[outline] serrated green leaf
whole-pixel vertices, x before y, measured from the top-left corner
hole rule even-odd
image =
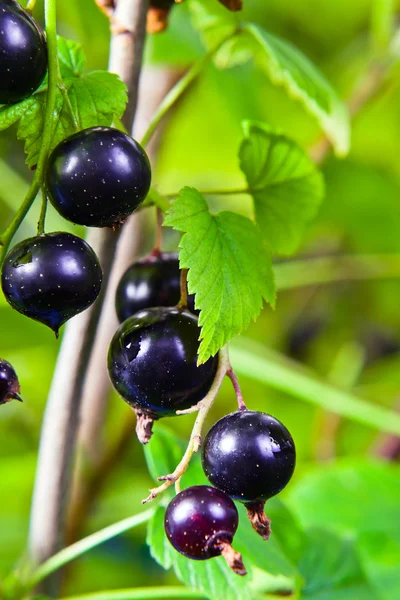
[[[344,104],[339,98],[331,85],[311,61],[290,43],[266,31],[256,24],[249,23],[244,26],[244,30],[257,41],[260,46],[260,50],[255,57],[268,76],[274,84],[284,87],[290,97],[300,102],[308,112],[316,118],[332,145],[338,156],[345,156],[348,152],[350,144],[350,126],[348,112]]]
[[[172,432],[164,426],[159,426],[157,422],[154,426],[154,434],[150,443],[144,446],[144,454],[149,472],[154,481],[157,482],[159,476],[168,474],[173,472],[176,466],[181,459],[185,450],[185,444],[183,440],[179,438]]]
[[[82,129],[98,125],[107,126],[111,125],[115,114],[119,117],[123,114],[126,103],[126,89],[125,85],[116,74],[103,71],[95,71],[79,78],[75,78],[67,83],[69,98],[80,128]]]
[[[83,53],[81,44],[78,42],[64,38],[60,36],[58,38],[58,53],[61,75],[63,79],[70,77],[78,77],[84,73],[85,65],[85,57]]]
[[[242,216],[228,211],[212,215],[204,198],[196,189],[186,187],[182,190],[166,215],[165,224],[184,233],[180,245],[180,267],[188,269],[188,288],[190,293],[196,294],[196,308],[200,310],[199,324],[201,327],[199,355],[199,364],[203,363],[235,336],[245,330],[252,320],[260,313],[264,299],[272,305],[275,300],[275,285],[270,257],[262,241],[260,232],[253,222]]]
[[[294,141],[284,135],[272,131],[267,125],[249,122],[243,123],[245,136],[239,151],[240,165],[246,177],[251,195],[254,201],[256,222],[269,246],[273,252],[286,255],[294,252],[301,241],[305,228],[315,215],[323,198],[324,188],[322,176],[312,161]]]
[[[237,14],[229,13],[211,0],[191,0],[189,7],[195,27],[199,32],[205,45],[209,49],[214,47],[222,40],[231,34],[232,36],[216,53],[214,59],[216,65],[221,68],[227,68],[255,60],[275,86],[282,86],[292,99],[301,103],[305,109],[315,118],[331,143],[337,155],[342,156],[347,155],[350,144],[350,125],[348,111],[330,83],[314,64],[297,48],[288,42],[272,34],[255,23],[241,23]]]
[[[61,90],[57,90],[56,105],[55,111],[58,116],[50,149],[54,148],[59,142],[76,132],[75,122],[80,129],[96,126],[111,126],[115,117],[120,118],[124,112],[127,100],[126,87],[117,75],[103,71],[96,71],[84,75],[85,58],[80,43],[58,37],[58,52],[60,63],[60,69],[65,91],[68,96],[70,105],[66,102]],[[18,104],[0,107],[0,129],[5,129],[19,120],[17,136],[25,142],[26,161],[29,167],[34,167],[37,162],[41,144],[41,138],[44,122],[46,103],[47,76],[43,83],[31,97]]]

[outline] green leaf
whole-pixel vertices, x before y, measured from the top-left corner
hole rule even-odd
[[[158,483],[158,477],[167,474],[172,473],[184,454],[185,448],[185,442],[164,426],[159,426],[157,422],[154,427],[155,431],[150,443],[144,446],[144,453],[148,470],[154,481]]]
[[[51,145],[51,149],[68,136],[76,132],[76,125],[80,129],[101,125],[106,126],[112,125],[114,118],[120,118],[124,112],[127,100],[126,87],[117,75],[103,71],[97,71],[84,74],[85,59],[80,44],[58,37],[58,49],[61,75],[63,79],[64,93],[59,89],[57,93],[56,104],[56,111],[58,118]],[[41,145],[41,137],[44,124],[46,101],[47,77],[38,90],[29,98],[18,104],[0,107],[0,129],[5,129],[19,120],[17,137],[25,141],[26,162],[31,168],[36,165]]]
[[[321,593],[333,592],[341,588],[350,588],[354,585],[366,585],[365,577],[360,564],[354,540],[339,536],[325,528],[309,528],[308,537],[299,565],[300,571],[304,578],[305,585],[302,591],[305,597],[312,597]]]
[[[337,533],[350,536],[357,536],[364,532],[380,532],[400,535],[399,507],[400,503],[400,467],[371,460],[345,460],[337,464],[324,466],[316,469],[301,479],[297,484],[291,486],[289,494],[289,505],[298,516],[306,529],[314,526],[334,528]]]
[[[273,84],[283,87],[291,98],[300,102],[307,111],[316,118],[322,129],[330,141],[338,156],[345,156],[348,152],[350,144],[350,130],[349,117],[346,107],[338,97],[334,89],[312,62],[295,47],[288,42],[266,31],[257,24],[247,23],[243,29],[259,44],[260,50],[256,55],[259,64],[265,71]]]
[[[366,576],[375,591],[376,595],[379,600],[392,600],[396,598],[400,598],[400,579],[399,575],[400,555],[400,546],[399,539],[381,532],[362,533],[359,542],[359,552]]]
[[[216,215],[212,215],[205,200],[196,189],[185,187],[167,213],[165,224],[184,233],[180,243],[180,267],[188,269],[188,288],[190,293],[196,294],[196,308],[201,310],[199,321],[201,327],[199,355],[199,365],[212,356],[236,335],[245,330],[252,320],[256,318],[261,310],[264,299],[272,305],[275,300],[275,287],[270,257],[263,243],[259,230],[249,219],[231,212],[222,212]]]
[[[70,596],[62,598],[62,600],[158,600],[168,600],[166,599],[177,600],[204,599],[204,595],[185,587],[161,586],[159,587],[153,587],[137,588],[117,590],[111,590],[80,595],[78,596]]]
[[[349,393],[324,382],[312,373],[285,357],[270,351],[241,337],[240,346],[234,346],[230,348],[230,354],[233,365],[237,372],[254,380],[289,394],[305,401],[373,428],[400,435],[400,416],[394,411],[363,400]]]
[[[322,176],[312,161],[296,143],[284,135],[274,132],[265,124],[246,122],[243,124],[245,136],[239,151],[241,168],[245,174],[254,203],[256,221],[264,237],[272,251],[281,254],[292,254],[300,243],[307,225],[315,216],[323,198],[324,188]]]
[[[246,578],[242,578],[232,572],[222,556],[205,561],[193,561],[186,558],[173,549],[165,534],[164,525],[164,519],[165,509],[159,506],[148,527],[147,541],[152,556],[158,563],[166,569],[173,568],[177,576],[184,584],[204,593],[206,597],[215,600],[223,598],[227,600],[251,600],[252,595]]]
[[[274,85],[283,87],[291,99],[299,102],[317,121],[332,145],[337,155],[343,156],[348,153],[350,142],[350,129],[349,116],[345,105],[338,97],[334,89],[317,67],[297,48],[288,42],[272,34],[255,23],[240,23],[238,14],[227,13],[212,0],[191,0],[189,6],[196,31],[200,31],[201,36],[208,49],[216,46],[218,42],[231,33],[238,32],[215,54],[215,64],[221,68],[227,68],[253,60],[262,68]]]

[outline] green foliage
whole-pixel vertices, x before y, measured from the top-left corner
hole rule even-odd
[[[190,4],[195,25],[200,31],[206,46],[213,47],[218,41],[231,37],[217,54],[216,61],[218,66],[225,68],[248,62],[251,59],[259,65],[276,86],[282,86],[290,97],[300,103],[318,122],[327,137],[331,142],[338,156],[343,156],[348,153],[350,144],[350,125],[347,110],[331,85],[312,62],[293,45],[253,23],[241,23],[237,14],[227,15],[216,6],[212,0],[192,0]]]
[[[80,44],[63,38],[59,36],[58,45],[61,77],[56,102],[56,109],[58,117],[57,125],[53,134],[51,148],[55,147],[60,141],[79,130],[98,125],[111,126],[115,117],[120,118],[124,111],[127,99],[126,88],[117,75],[103,71],[84,73],[85,65],[85,59]],[[46,102],[47,78],[32,96],[15,105],[7,106],[0,106],[0,129],[6,129],[19,120],[17,138],[25,140],[26,161],[29,167],[34,167],[38,159],[44,122]]]
[[[211,214],[206,202],[199,192],[192,188],[183,188],[167,214],[164,224],[184,233],[180,245],[180,267],[188,269],[188,292],[196,294],[196,308],[201,310],[199,321],[201,328],[199,356],[200,365],[213,355],[236,335],[246,329],[252,319],[257,317],[262,307],[263,298],[273,305],[275,300],[275,288],[270,258],[261,238],[259,230],[249,219],[231,212],[225,211],[215,215]]]
[[[311,159],[290,139],[284,135],[275,133],[265,124],[246,122],[243,124],[245,137],[241,145],[239,154],[242,169],[245,174],[254,203],[256,221],[268,245],[274,253],[291,254],[296,250],[302,239],[306,226],[316,214],[323,197],[323,179]]]

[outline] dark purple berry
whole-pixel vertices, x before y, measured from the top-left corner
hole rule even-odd
[[[110,346],[108,357],[108,368],[111,380],[118,393],[135,409],[140,417],[138,435],[143,444],[149,440],[151,429],[141,430],[145,418],[147,428],[150,428],[152,420],[169,415],[175,415],[176,411],[187,409],[203,399],[211,387],[218,366],[218,356],[211,358],[201,366],[197,366],[199,342],[199,329],[196,317],[187,311],[182,311],[172,308],[156,307],[139,312],[125,321],[116,332]]]
[[[16,245],[5,258],[2,273],[2,287],[4,295],[12,307],[21,313],[48,326],[58,335],[59,328],[69,319],[89,307],[96,299],[101,289],[102,275],[101,267],[94,251],[84,240],[69,233],[57,232],[27,239]]]
[[[31,16],[14,0],[0,0],[0,104],[11,104],[16,103],[31,95],[39,86],[45,77],[47,66],[47,50],[45,37],[42,30]]]
[[[266,538],[269,534],[269,522],[259,523],[264,518],[263,508],[266,500],[279,493],[287,484],[293,475],[296,459],[295,445],[290,434],[283,424],[270,415],[260,412],[244,410],[227,415],[214,424],[205,438],[202,451],[202,462],[204,471],[210,482],[233,498],[245,504],[255,528]]]
[[[178,304],[180,297],[180,273],[178,255],[165,253],[158,256],[149,256],[130,266],[120,280],[116,294],[116,312],[121,323],[142,309],[161,306],[166,307],[172,307]],[[189,295],[188,300],[188,307],[190,311],[196,314],[194,307],[194,295]]]
[[[164,524],[167,538],[175,549],[188,558],[196,560],[206,560],[223,554],[234,571],[245,576],[246,572],[240,555],[233,550],[231,545],[238,526],[238,512],[232,500],[224,493],[210,486],[192,486],[181,492],[171,501],[166,510]]]
[[[8,402],[14,399],[23,402],[19,395],[20,389],[20,385],[15,371],[11,364],[4,359],[0,359],[0,405]]]
[[[94,127],[82,131],[64,140],[54,149],[49,158],[46,175],[46,186],[52,204],[64,218],[78,224],[95,227],[112,227],[122,224],[126,219],[144,200],[150,188],[151,178],[151,167],[145,151],[134,139],[117,129],[106,127]]]

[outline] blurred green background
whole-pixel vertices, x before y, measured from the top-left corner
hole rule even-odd
[[[400,372],[400,282],[367,281],[306,288],[279,293],[276,311],[265,308],[258,322],[244,335],[258,343],[257,352],[270,348],[288,355],[342,385],[353,384],[355,393],[375,403],[395,408],[399,406]],[[202,189],[239,187],[243,182],[237,156],[243,118],[264,121],[288,134],[306,148],[321,135],[314,121],[280,89],[274,88],[258,70],[249,64],[222,71],[210,65],[173,112],[163,133],[153,183],[162,192],[173,192],[188,184]],[[400,251],[400,88],[395,74],[379,95],[364,108],[353,123],[351,152],[345,160],[329,158],[323,166],[327,189],[325,202],[315,222],[309,229],[299,254],[304,257],[332,253],[391,253]],[[50,330],[14,312],[0,296],[0,356],[12,362],[19,375],[25,404],[12,403],[0,409],[0,577],[4,576],[24,550],[42,417],[59,345]],[[345,99],[363,75],[371,54],[371,18],[374,0],[245,0],[244,17],[293,42],[318,65]],[[298,466],[293,482],[282,495],[306,525],[319,494],[307,491],[332,469],[349,474],[349,507],[359,501],[351,496],[351,472],[377,450],[383,434],[345,419],[337,419],[308,404],[241,377],[244,395],[249,407],[269,412],[282,420],[294,436],[298,451]],[[119,588],[176,581],[173,573],[165,573],[149,556],[142,528],[97,548],[68,568],[63,595],[107,588]],[[88,533],[141,510],[140,502],[152,484],[144,461],[142,449],[133,435],[128,448],[119,461],[89,513],[84,533]],[[108,22],[91,0],[58,2],[59,34],[82,42],[90,69],[106,68],[109,41]],[[147,39],[146,62],[184,69],[204,52],[198,34],[191,28],[187,2],[173,9],[169,31]],[[0,134],[0,225],[3,229],[21,201],[31,175],[24,165],[23,144],[16,140],[15,128]],[[115,437],[130,410],[120,398],[112,397],[106,441]],[[209,419],[209,424],[234,408],[235,400],[226,382]],[[250,209],[248,197],[209,199],[215,209],[230,207],[248,214]],[[34,234],[39,208],[35,205],[14,241]],[[165,420],[166,425],[188,438],[193,417]],[[82,230],[64,221],[49,207],[48,229]],[[336,511],[335,489],[320,498],[327,511],[320,519],[327,522]],[[166,235],[165,249],[173,249],[177,237]],[[379,471],[366,494],[379,484]],[[142,253],[152,245],[151,232]],[[368,598],[356,593],[345,598]],[[400,522],[399,502],[396,522]]]

